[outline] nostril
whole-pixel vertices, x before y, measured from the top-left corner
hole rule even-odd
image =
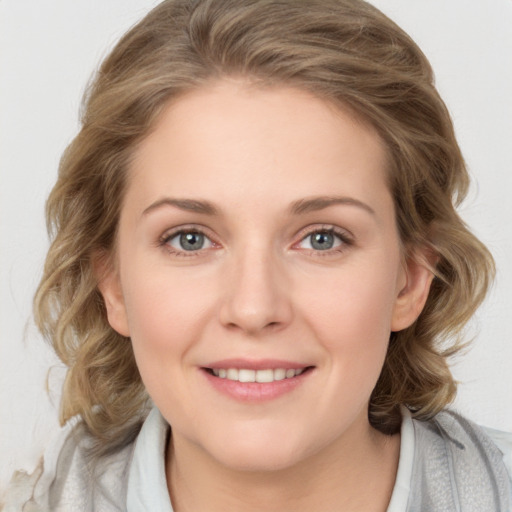
[[[267,333],[276,333],[280,331],[286,324],[282,322],[269,322],[263,331]]]

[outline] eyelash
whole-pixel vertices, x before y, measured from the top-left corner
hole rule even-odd
[[[300,238],[298,242],[294,243],[292,247],[295,247],[314,234],[319,233],[332,235],[340,240],[340,244],[330,249],[323,250],[307,249],[302,249],[317,257],[326,257],[339,255],[339,254],[344,252],[354,244],[354,240],[351,234],[346,231],[331,225],[321,225],[319,226],[305,228],[300,234]]]
[[[354,244],[353,238],[346,230],[342,230],[331,225],[313,227],[309,227],[302,230],[299,241],[293,244],[291,248],[295,247],[316,233],[331,235],[337,238],[341,243],[333,248],[324,250],[307,249],[303,249],[311,254],[321,257],[332,256],[341,253]],[[213,248],[221,247],[202,227],[186,227],[178,228],[161,236],[158,242],[158,246],[162,247],[169,253],[174,256],[183,257],[195,257],[200,256],[203,251],[210,248],[187,251],[185,250],[177,250],[168,243],[178,236],[186,234],[195,234],[202,235],[211,242]]]
[[[178,236],[186,234],[198,234],[203,236],[211,242],[213,247],[219,247],[220,245],[213,240],[211,236],[207,234],[205,230],[199,227],[192,226],[190,227],[181,227],[169,232],[164,233],[158,242],[158,245],[163,248],[169,253],[174,256],[183,257],[192,257],[199,256],[204,249],[201,249],[194,251],[177,250],[169,244],[170,241]]]

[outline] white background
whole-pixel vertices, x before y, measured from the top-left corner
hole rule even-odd
[[[44,201],[55,179],[59,157],[78,129],[78,109],[85,84],[100,60],[125,30],[156,4],[154,0],[0,0],[0,487],[15,468],[32,469],[43,447],[56,429],[60,382],[64,372],[31,323],[31,299],[40,276],[47,244],[43,215]],[[464,218],[495,255],[498,267],[497,283],[469,331],[475,338],[472,350],[453,365],[454,374],[461,383],[455,407],[477,422],[512,431],[512,345],[509,322],[512,308],[512,0],[372,0],[375,4],[413,36],[430,59],[436,72],[438,86],[452,114],[461,146],[474,181],[471,192],[461,211]],[[53,367],[47,384],[47,372]]]

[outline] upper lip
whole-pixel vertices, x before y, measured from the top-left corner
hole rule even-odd
[[[255,359],[231,358],[229,359],[225,359],[209,363],[203,366],[204,368],[215,369],[227,369],[231,368],[242,369],[260,370],[269,369],[300,369],[308,367],[313,365],[287,360],[267,359],[261,359],[255,360]]]

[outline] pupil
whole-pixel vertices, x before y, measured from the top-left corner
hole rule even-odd
[[[204,241],[204,236],[200,233],[185,233],[180,236],[180,244],[184,250],[190,251],[197,250],[201,249],[203,245]]]
[[[334,243],[334,238],[332,234],[327,232],[319,232],[311,235],[311,246],[315,249],[322,250],[326,250],[332,248]]]

